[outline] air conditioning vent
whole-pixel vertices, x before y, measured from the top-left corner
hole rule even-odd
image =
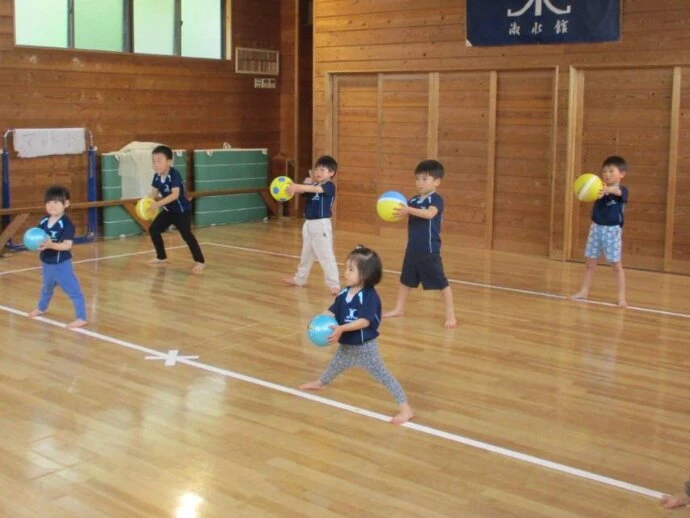
[[[249,48],[236,47],[235,66],[236,73],[260,75],[279,75],[279,51]]]

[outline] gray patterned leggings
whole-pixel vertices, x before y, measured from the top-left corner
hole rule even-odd
[[[320,378],[322,384],[327,385],[337,376],[347,369],[354,367],[359,367],[364,369],[373,377],[383,385],[393,396],[399,405],[406,403],[407,399],[403,389],[395,377],[387,370],[380,357],[376,341],[371,340],[361,345],[339,345],[337,352]]]

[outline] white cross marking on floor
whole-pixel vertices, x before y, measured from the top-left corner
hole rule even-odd
[[[173,349],[174,350],[169,350],[167,354],[151,356],[146,356],[145,359],[148,360],[165,360],[165,367],[177,365],[177,360],[194,360],[199,358],[199,356],[178,356],[179,350]]]

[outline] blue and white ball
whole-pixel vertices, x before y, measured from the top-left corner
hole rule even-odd
[[[379,198],[377,202],[376,208],[378,216],[383,220],[387,222],[396,222],[401,220],[403,216],[396,216],[395,210],[401,206],[407,206],[407,198],[402,194],[395,191],[389,191],[382,194]]]
[[[333,332],[334,326],[338,325],[337,319],[329,315],[318,315],[312,319],[307,330],[307,334],[310,340],[319,347],[324,347],[328,345],[328,338]]]

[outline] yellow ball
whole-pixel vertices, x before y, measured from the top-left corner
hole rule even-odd
[[[141,219],[146,220],[153,220],[157,215],[160,209],[152,210],[151,206],[154,202],[153,198],[147,197],[142,198],[136,203],[135,210],[137,214]]]
[[[376,208],[378,216],[383,220],[387,222],[396,222],[401,220],[403,216],[396,216],[395,211],[398,207],[407,205],[407,199],[401,193],[393,191],[388,191],[380,196],[377,202]]]
[[[289,177],[283,176],[279,176],[274,178],[270,185],[269,190],[274,199],[280,202],[285,202],[291,199],[293,195],[286,192],[288,186],[292,185],[293,181]]]
[[[577,178],[574,183],[574,191],[575,195],[580,201],[589,202],[596,201],[603,186],[602,180],[596,175],[589,173],[585,173]]]

